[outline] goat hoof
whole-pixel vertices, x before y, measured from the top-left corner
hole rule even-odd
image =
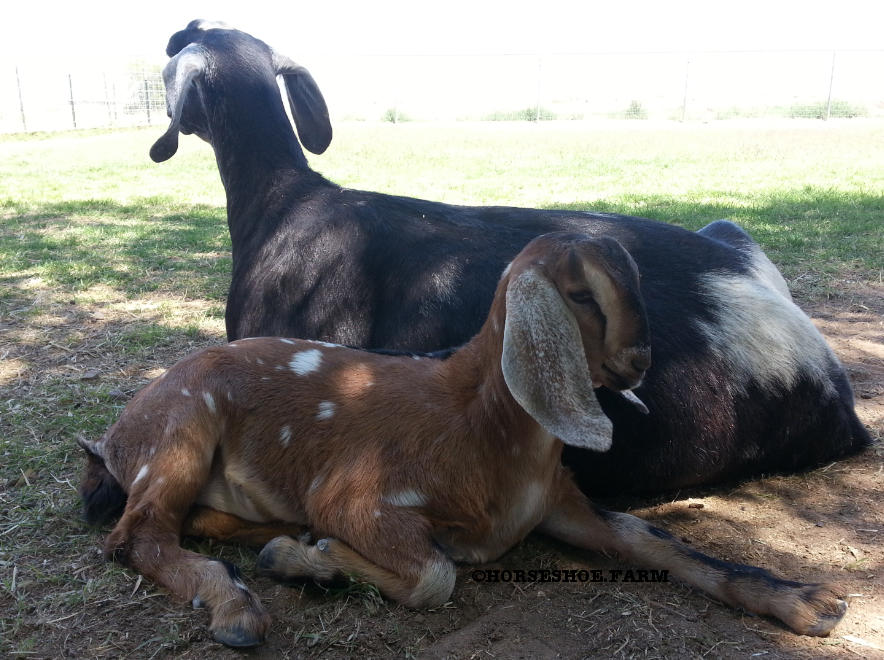
[[[797,633],[812,636],[827,636],[841,620],[848,609],[848,605],[831,586],[823,584],[805,585],[800,596],[800,601],[795,608],[793,615],[787,622]]]
[[[213,638],[218,642],[230,647],[242,648],[258,646],[264,642],[264,635],[258,635],[249,633],[241,626],[235,626],[231,628],[221,628],[212,631]]]
[[[289,578],[289,572],[281,569],[286,563],[284,558],[292,553],[292,550],[298,548],[301,544],[287,536],[280,536],[273,539],[264,546],[258,556],[256,563],[256,570],[259,575],[269,576],[279,578]]]
[[[214,612],[209,630],[215,640],[227,646],[240,648],[256,646],[263,643],[271,622],[270,616],[250,593],[247,598],[238,602],[232,600],[223,604]]]

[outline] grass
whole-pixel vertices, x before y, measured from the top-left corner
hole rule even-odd
[[[133,392],[190,350],[224,340],[223,313],[230,266],[223,193],[211,150],[194,138],[182,138],[180,153],[164,164],[151,164],[146,153],[163,129],[93,132],[0,138],[0,655],[56,655],[68,651],[95,656],[173,654],[207,641],[190,614],[126,571],[99,562],[97,534],[79,523],[76,489],[81,460],[74,438],[96,436],[112,423]],[[342,185],[463,203],[590,209],[656,218],[696,229],[717,218],[731,218],[753,233],[804,300],[844,294],[845,283],[881,283],[884,261],[884,122],[863,122],[679,125],[650,122],[427,124],[343,124],[327,154],[309,159],[314,167]],[[382,607],[372,589],[350,588],[332,594],[332,605],[309,608],[297,616],[329,619],[347,598],[363,602],[365,612]],[[352,651],[350,641],[302,619],[289,629],[302,650],[312,642]],[[201,547],[248,568],[255,555],[237,548],[213,544]],[[152,628],[133,641],[116,624],[120,618],[145,618]],[[392,630],[400,649],[417,648],[419,640]],[[93,623],[89,614],[104,608],[113,612]],[[346,620],[351,635],[359,634],[359,621]]]

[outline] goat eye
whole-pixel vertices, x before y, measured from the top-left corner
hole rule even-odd
[[[569,298],[574,302],[578,304],[583,304],[594,303],[595,300],[591,292],[584,290],[580,290],[578,291],[573,291],[568,293]]]

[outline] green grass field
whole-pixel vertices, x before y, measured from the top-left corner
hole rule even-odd
[[[109,592],[135,604],[134,576],[99,562],[96,534],[79,523],[76,489],[81,460],[74,438],[101,434],[136,389],[193,348],[224,340],[223,317],[230,262],[223,193],[211,150],[194,137],[183,137],[179,153],[165,164],[152,164],[146,153],[164,128],[0,138],[0,590],[0,654],[49,655],[63,648],[54,622],[87,608],[106,606]],[[799,303],[845,295],[843,283],[881,284],[884,262],[884,121],[725,123],[702,125],[615,123],[341,124],[327,155],[309,157],[312,166],[341,185],[466,204],[492,204],[597,210],[649,217],[696,229],[717,218],[732,218],[756,237],[796,290]],[[79,652],[108,657],[126,647],[109,621]],[[168,632],[147,641],[150,651],[173,652],[186,642]],[[187,613],[169,606],[165,631],[188,625]],[[248,569],[254,557],[235,548],[212,547]]]

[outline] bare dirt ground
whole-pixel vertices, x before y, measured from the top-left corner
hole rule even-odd
[[[82,537],[55,540],[68,549],[47,548],[45,557],[28,557],[10,586],[7,572],[0,593],[0,614],[17,619],[8,630],[31,643],[13,657],[350,658],[354,657],[492,658],[884,658],[884,426],[884,287],[856,284],[829,301],[804,306],[853,377],[859,415],[877,441],[869,451],[806,474],[765,478],[700,492],[680,493],[665,500],[602,502],[649,519],[716,557],[759,565],[789,579],[837,582],[849,596],[850,609],[829,638],[798,637],[774,622],[734,611],[677,583],[491,583],[478,579],[472,567],[461,567],[452,601],[434,611],[414,611],[390,604],[365,585],[345,585],[330,591],[313,584],[281,585],[253,575],[254,551],[205,542],[190,547],[237,562],[274,618],[266,646],[239,652],[214,644],[207,631],[207,613],[174,602],[147,581],[100,558],[102,534],[77,526],[77,502],[68,483],[59,499],[59,512]],[[536,535],[485,569],[603,569],[628,568],[613,560],[575,550]],[[48,490],[54,482],[76,481],[77,460],[72,460],[70,474],[29,476],[0,485],[4,506],[15,506],[16,491],[44,479]],[[147,362],[116,365],[121,387],[154,377],[166,351],[160,350]],[[75,369],[91,370],[88,350]],[[72,581],[79,585],[71,597],[63,598]],[[107,361],[107,354],[95,349],[92,359]],[[102,363],[96,369],[109,375],[111,365]],[[186,347],[178,345],[167,350],[180,355]],[[52,576],[64,575],[67,581],[60,584]]]

